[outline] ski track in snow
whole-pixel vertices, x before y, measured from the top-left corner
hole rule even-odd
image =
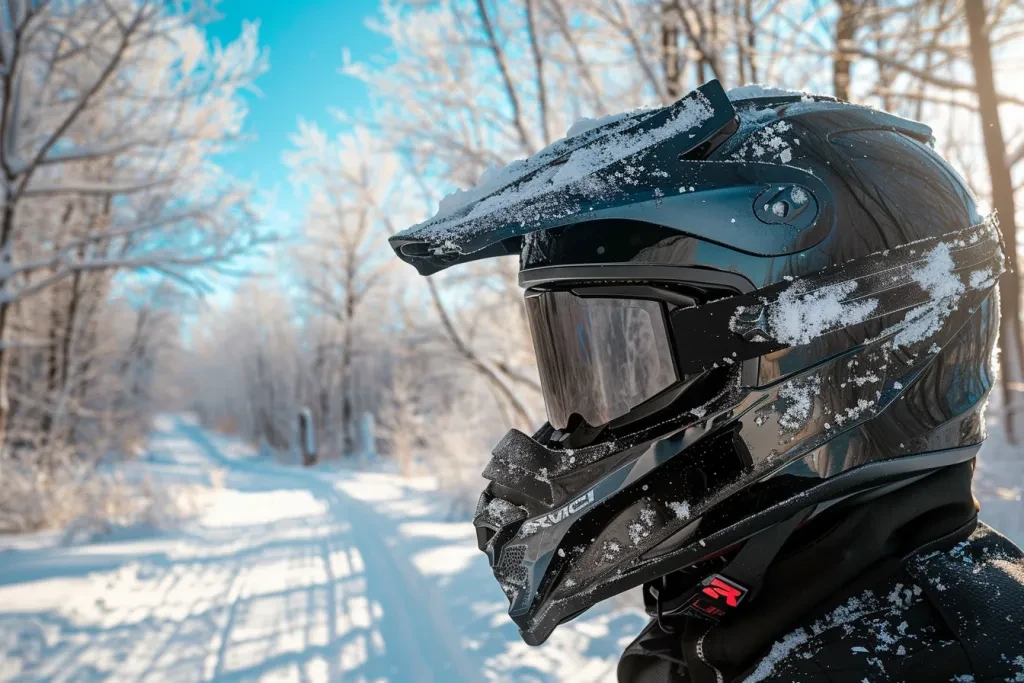
[[[507,604],[476,544],[471,524],[449,519],[451,506],[429,481],[381,473],[300,469],[276,465],[252,455],[236,442],[206,432],[188,419],[166,416],[158,420],[147,458],[136,466],[157,481],[206,480],[215,469],[225,474],[224,484],[201,515],[178,530],[126,529],[76,545],[60,545],[53,534],[0,539],[0,681],[198,681],[202,680],[347,681],[613,681],[618,654],[647,622],[641,611],[605,605],[562,627],[541,648],[526,647],[506,614]]]

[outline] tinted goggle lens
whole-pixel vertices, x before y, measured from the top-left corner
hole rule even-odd
[[[602,425],[622,416],[678,381],[664,305],[657,301],[637,299],[582,296],[572,291],[531,291],[526,293],[526,307],[536,352],[541,382],[549,420],[556,429],[565,428],[573,414],[578,414],[592,426]]]

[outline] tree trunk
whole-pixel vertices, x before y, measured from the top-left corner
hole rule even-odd
[[[750,82],[755,83],[759,82],[756,53],[756,28],[754,16],[752,0],[745,0],[745,5],[744,9],[747,33],[747,47],[746,52],[748,60],[750,75]],[[738,85],[745,85],[741,83]]]
[[[733,0],[733,15],[732,19],[734,35],[733,38],[737,52],[737,74],[738,78],[737,85],[741,86],[749,83],[746,71],[747,61],[743,19],[741,3],[737,0]]]
[[[344,338],[341,360],[341,411],[340,418],[342,429],[342,455],[347,456],[354,455],[354,445],[352,436],[353,422],[353,410],[350,381],[352,354],[350,348],[352,336],[347,326]]]
[[[6,451],[8,421],[10,410],[10,401],[8,387],[9,382],[11,355],[7,347],[7,327],[11,305],[8,301],[8,297],[4,296],[0,299],[0,454]],[[0,217],[0,271],[9,272],[13,264],[13,236],[15,217],[15,206],[8,192],[4,199],[2,217]],[[11,282],[5,278],[0,278],[0,295],[6,294]],[[7,179],[6,187],[11,187],[11,179]]]
[[[355,275],[354,264],[352,264],[345,293],[345,325],[342,352],[340,363],[341,400],[342,456],[350,456],[354,454],[354,445],[352,436],[353,424],[353,414],[351,378],[353,332],[353,324],[357,298],[353,288],[355,281]]]
[[[983,0],[964,0],[970,39],[971,57],[979,103],[984,142],[992,189],[992,204],[998,215],[1011,271],[1003,275],[1000,283],[1002,287],[1000,337],[1003,399],[1006,412],[1006,432],[1011,444],[1016,442],[1014,425],[1013,394],[1010,384],[1014,378],[1013,368],[1015,363],[1019,372],[1024,373],[1024,339],[1021,334],[1020,307],[1020,293],[1013,184],[1006,157],[1006,147],[1000,122],[989,38],[986,26],[986,8]]]
[[[892,111],[893,106],[892,91],[892,85],[896,74],[893,69],[882,63],[877,63],[878,75],[878,86],[881,92],[881,108],[885,111]],[[883,35],[884,28],[884,21],[879,13],[871,29],[879,36]],[[880,52],[885,52],[889,50],[888,40],[883,40],[880,36],[877,40],[877,50]]]
[[[71,322],[77,330],[68,361],[68,380],[70,384],[69,393],[74,410],[68,411],[66,432],[71,440],[77,442],[77,434],[81,420],[80,409],[88,403],[93,394],[95,387],[91,382],[76,378],[88,378],[93,369],[95,358],[94,350],[99,346],[101,334],[100,325],[100,310],[104,303],[111,287],[111,279],[109,275],[94,275],[85,277],[81,280],[82,290],[79,295],[75,314],[77,321]]]
[[[72,366],[77,377],[87,378],[92,369],[93,359],[92,351],[97,348],[99,337],[99,311],[107,297],[111,286],[112,276],[108,274],[92,274],[76,273],[73,277],[73,305],[68,322],[68,334],[65,339],[64,371],[66,375],[62,387],[72,381]],[[78,441],[76,436],[80,420],[80,408],[88,402],[91,383],[87,381],[78,381],[68,388],[73,408],[68,414],[66,432],[72,441]],[[109,228],[114,199],[108,195],[103,201],[99,212],[90,216],[85,231],[86,237],[98,229],[105,230]],[[83,244],[77,251],[77,258],[84,261],[88,247]],[[98,171],[107,180],[112,167],[108,163]],[[126,243],[120,249],[128,250],[130,243]]]
[[[327,443],[326,432],[330,419],[330,375],[328,370],[326,342],[318,343],[313,366],[317,397],[316,404],[316,423],[314,427],[318,433],[318,442],[323,445]]]
[[[43,439],[47,440],[53,425],[53,420],[60,389],[60,381],[61,350],[63,346],[61,338],[61,331],[64,327],[61,315],[61,295],[63,287],[59,285],[51,288],[50,313],[47,334],[46,375],[46,391],[45,400],[41,402],[40,433]],[[45,449],[45,440],[42,445]]]
[[[72,346],[76,324],[78,320],[80,304],[83,297],[82,284],[83,273],[77,271],[71,278],[69,298],[64,323],[64,329],[62,335],[62,343],[61,362],[59,372],[59,388],[63,391],[67,391],[70,374],[70,368],[74,350]]]
[[[671,0],[663,0],[662,7],[661,23],[662,43],[662,58],[666,87],[666,92],[670,101],[675,101],[682,95],[680,54],[679,56],[680,18],[675,3]]]
[[[850,97],[850,76],[853,59],[852,48],[855,35],[857,7],[857,0],[838,0],[839,16],[836,27],[836,48],[833,67],[834,95],[839,99],[848,101]]]
[[[708,33],[702,37],[703,43],[707,52],[707,61],[712,73],[712,77],[720,80],[724,87],[728,87],[726,83],[726,75],[721,67],[719,47],[718,24],[718,9],[717,0],[710,0],[709,13],[709,24]]]
[[[145,377],[148,373],[145,364],[148,353],[148,345],[149,325],[152,315],[151,305],[147,305],[138,312],[135,329],[129,349],[128,358],[130,365],[131,380],[127,394],[133,407],[137,408],[141,402],[143,394],[142,390]]]
[[[58,283],[51,288],[49,324],[47,330],[46,377],[46,392],[44,400],[40,402],[42,413],[40,420],[40,434],[44,444],[50,441],[50,433],[54,423],[54,417],[62,387],[60,366],[67,361],[60,354],[65,350],[66,336],[62,336],[66,324],[61,315],[62,301],[63,283]],[[59,234],[63,236],[69,234],[69,224],[74,211],[74,202],[68,202],[62,215]],[[52,266],[51,273],[57,271],[58,266]]]

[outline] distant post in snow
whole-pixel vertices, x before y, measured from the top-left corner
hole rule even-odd
[[[311,411],[308,407],[302,407],[298,414],[298,423],[299,443],[302,454],[303,465],[308,467],[316,464],[318,459],[316,433],[315,427]]]

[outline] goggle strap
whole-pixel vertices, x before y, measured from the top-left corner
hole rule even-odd
[[[679,375],[694,374],[718,367],[759,357],[789,347],[771,327],[772,312],[789,300],[797,298],[812,302],[826,288],[854,283],[838,301],[839,306],[850,306],[874,298],[878,303],[870,313],[856,319],[857,324],[918,307],[937,303],[930,292],[917,281],[919,271],[934,249],[943,244],[948,245],[954,274],[989,269],[991,283],[1005,271],[1005,258],[997,222],[991,218],[983,223],[958,232],[917,242],[823,270],[813,275],[767,287],[754,294],[738,295],[699,306],[675,310],[669,316],[669,325],[677,339],[687,339],[686,354],[676,354]],[[820,332],[826,334],[849,326],[840,321]]]

